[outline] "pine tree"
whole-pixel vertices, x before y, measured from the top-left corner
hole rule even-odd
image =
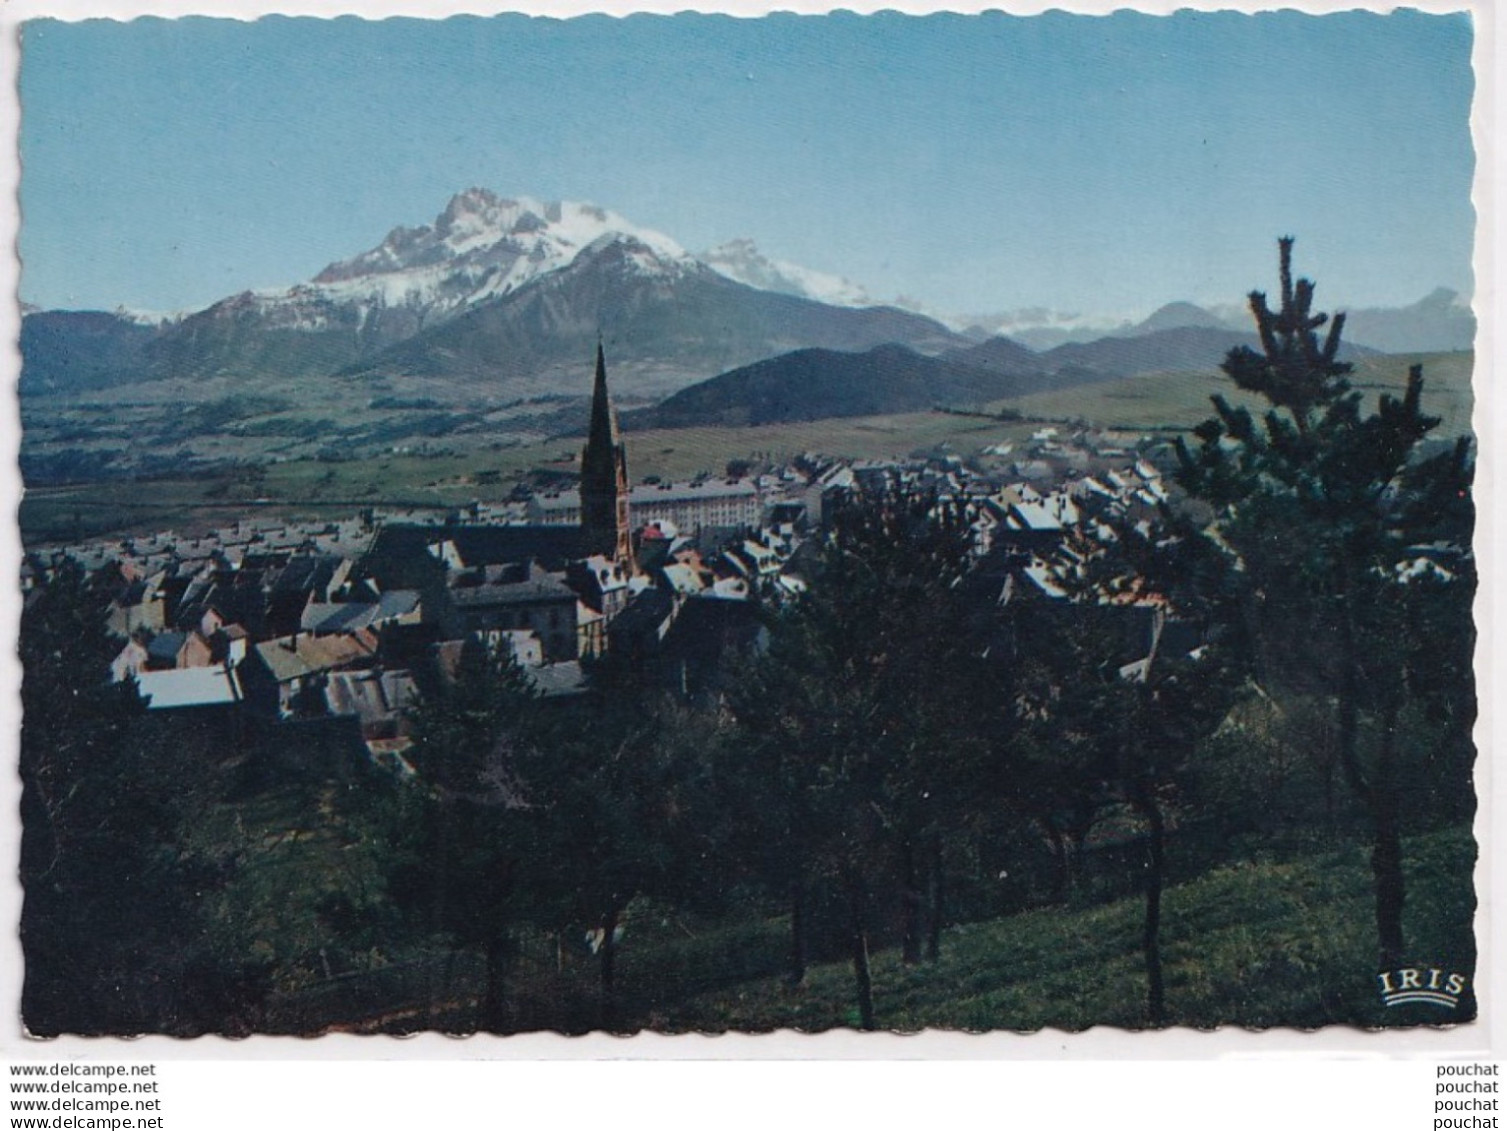
[[[110,595],[100,578],[89,578],[70,559],[29,595],[21,617],[19,648],[24,670],[20,759],[22,832],[20,874],[26,893],[19,927],[27,961],[21,1013],[32,1034],[202,1031],[202,1019],[188,1016],[187,974],[198,953],[190,930],[192,884],[176,851],[184,810],[204,801],[199,788],[212,773],[202,750],[185,737],[166,749],[146,729],[147,718],[134,681],[108,683],[109,660],[119,646],[104,629]],[[183,749],[202,756],[183,765],[174,758]]]
[[[1249,296],[1261,348],[1237,347],[1221,366],[1238,387],[1263,399],[1269,407],[1260,420],[1216,395],[1216,416],[1197,428],[1198,448],[1181,445],[1181,484],[1216,509],[1210,535],[1233,559],[1243,628],[1257,681],[1272,692],[1332,701],[1340,766],[1369,815],[1380,966],[1394,968],[1404,957],[1400,718],[1420,674],[1409,645],[1417,637],[1410,610],[1424,589],[1402,583],[1421,541],[1447,541],[1468,575],[1470,457],[1468,441],[1435,460],[1419,460],[1420,444],[1440,421],[1421,412],[1422,369],[1413,366],[1402,398],[1382,394],[1375,412],[1366,416],[1339,352],[1345,317],[1313,312],[1314,284],[1291,276],[1292,238],[1280,239],[1281,304],[1274,312],[1260,291]],[[1458,587],[1457,598],[1469,602],[1469,583]]]
[[[1142,533],[1126,525],[1109,541],[1081,544],[1079,571],[1062,579],[1072,597],[1061,604],[1021,599],[1010,602],[1002,614],[1015,650],[1013,688],[1017,721],[1011,779],[1012,799],[1046,830],[1059,866],[1059,890],[1065,889],[1070,857],[1064,834],[1078,842],[1108,813],[1130,811],[1138,821],[1144,854],[1136,870],[1144,897],[1142,952],[1147,978],[1147,1021],[1154,1026],[1165,1025],[1168,1015],[1160,943],[1168,832],[1176,816],[1186,811],[1186,791],[1199,745],[1223,721],[1238,691],[1241,672],[1225,638],[1203,621],[1214,619],[1203,597],[1188,582],[1205,574],[1192,544],[1168,532],[1181,526],[1168,514],[1166,527]],[[1193,654],[1180,655],[1160,646],[1161,632],[1150,633],[1147,653],[1126,664],[1126,616],[1140,613],[1156,618],[1173,615],[1197,623],[1205,643]],[[1123,603],[1133,591],[1141,608]]]
[[[514,659],[468,638],[452,677],[437,676],[409,713],[414,739],[409,755],[419,779],[407,802],[413,818],[397,859],[413,861],[405,885],[400,874],[399,891],[408,888],[431,932],[450,935],[461,946],[479,946],[487,957],[487,988],[482,1011],[482,1027],[499,1028],[505,1007],[505,981],[514,952],[512,936],[518,917],[520,861],[529,851],[520,810],[524,803],[514,776],[515,747],[538,716],[536,697]]]
[[[804,976],[809,905],[825,891],[842,905],[861,1028],[876,1026],[868,952],[877,903],[885,892],[899,893],[904,961],[920,961],[925,933],[935,955],[941,918],[943,833],[958,823],[981,745],[970,731],[983,697],[969,698],[970,671],[966,607],[957,584],[967,567],[968,529],[954,509],[933,499],[891,496],[851,503],[830,515],[810,593],[774,622],[767,654],[731,692],[729,707],[742,732],[745,818],[764,879],[791,902],[793,981]]]

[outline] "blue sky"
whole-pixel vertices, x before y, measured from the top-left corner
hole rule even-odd
[[[22,299],[45,307],[194,309],[246,288],[292,284],[379,242],[392,226],[430,223],[453,193],[474,184],[510,194],[595,201],[694,250],[748,236],[767,254],[849,277],[882,299],[902,294],[945,311],[985,312],[1040,305],[1066,311],[1142,314],[1167,301],[1238,302],[1251,287],[1275,286],[1275,236],[1296,234],[1298,268],[1319,280],[1321,306],[1409,303],[1439,285],[1471,292],[1470,19],[1466,16],[1185,13],[1174,15],[720,17],[360,19],[33,21],[22,29]]]

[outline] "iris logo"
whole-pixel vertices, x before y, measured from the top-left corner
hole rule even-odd
[[[1467,984],[1466,976],[1456,973],[1449,973],[1437,968],[1420,968],[1408,967],[1377,974],[1382,1001],[1388,1007],[1417,1003],[1425,1003],[1451,1009],[1456,1008]]]

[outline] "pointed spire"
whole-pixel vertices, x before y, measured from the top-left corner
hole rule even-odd
[[[605,445],[609,450],[619,444],[619,432],[617,416],[608,390],[603,346],[599,337],[597,352],[590,425],[588,436],[590,445]]]
[[[608,390],[603,347],[599,337],[588,438],[581,457],[580,478],[581,520],[589,552],[608,554],[627,568],[634,570],[628,505],[628,484],[626,464],[626,448],[621,439],[617,415]]]

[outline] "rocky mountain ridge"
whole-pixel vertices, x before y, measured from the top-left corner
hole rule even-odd
[[[195,313],[166,316],[131,313],[26,311],[21,334],[23,395],[68,394],[167,378],[259,382],[333,378],[375,385],[394,379],[456,383],[506,399],[555,393],[601,337],[624,369],[618,389],[631,399],[654,400],[720,373],[801,349],[859,352],[894,343],[924,355],[955,354],[991,337],[982,322],[963,330],[911,310],[874,304],[865,289],[845,279],[764,256],[750,239],[732,240],[695,257],[670,238],[593,204],[506,197],[474,187],[455,195],[429,225],[394,228],[377,246],[323,268],[313,279],[287,288],[240,292]],[[1009,317],[1011,350],[1040,351],[1040,364],[1011,357],[1011,372],[1054,372],[1077,363],[1101,371],[1126,351],[1102,341],[1146,338],[1172,330],[1212,334],[1250,331],[1237,309],[1213,311],[1185,302],[1166,305],[1142,321],[1107,328],[1042,310]],[[1452,292],[1441,290],[1402,311],[1352,311],[1346,339],[1393,350],[1470,348],[1475,320]],[[1163,351],[1169,364],[1181,364],[1175,351]]]

